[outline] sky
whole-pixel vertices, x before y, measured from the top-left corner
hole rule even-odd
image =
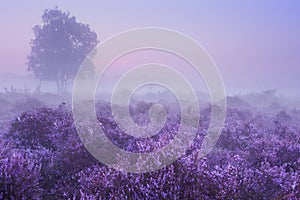
[[[204,47],[219,68],[226,87],[235,92],[243,92],[243,90],[271,89],[276,88],[283,93],[295,96],[300,94],[299,90],[300,82],[300,1],[261,1],[257,0],[251,1],[195,1],[177,1],[169,0],[161,1],[157,0],[151,1],[83,1],[65,0],[37,1],[29,0],[25,1],[3,0],[0,4],[1,8],[0,17],[1,26],[0,37],[0,73],[29,74],[26,70],[26,58],[30,51],[29,41],[33,38],[32,27],[41,23],[41,16],[45,9],[57,6],[63,10],[68,10],[79,22],[86,23],[97,33],[100,42],[122,31],[135,28],[148,27],[159,27],[177,30],[193,38]]]

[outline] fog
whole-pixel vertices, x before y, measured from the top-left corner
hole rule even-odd
[[[245,89],[241,88],[240,90],[228,88],[225,86],[228,107],[245,108],[255,107],[259,109],[270,110],[279,110],[288,108],[293,109],[300,109],[300,102],[299,98],[292,95],[289,95],[279,90],[273,88],[267,89]],[[59,98],[57,99],[64,99],[70,103],[73,89],[73,85],[69,84],[66,91],[62,93],[57,90],[57,84],[53,81],[43,81],[40,93],[38,93],[37,88],[40,82],[39,80],[35,79],[33,75],[29,73],[26,75],[18,75],[10,73],[0,74],[0,98],[4,100],[8,94],[18,94],[16,99],[12,100],[15,101],[28,96],[33,98],[42,99],[49,103],[53,103],[57,104],[60,102],[51,102],[51,99],[44,99],[42,95],[52,95]],[[158,85],[149,85],[141,88],[131,94],[133,99],[141,101],[159,103],[165,102],[166,103],[177,102],[176,97],[171,92],[171,91]],[[108,77],[108,75],[98,86],[95,95],[96,101],[102,100],[103,101],[111,101],[112,95],[112,90],[116,84],[117,76]],[[210,96],[203,84],[196,88],[194,83],[194,91],[197,96],[200,105],[204,106],[210,103]],[[131,92],[125,89],[114,96],[121,99],[124,93],[129,93]],[[185,100],[189,101],[191,94],[182,91],[183,96],[185,96]]]

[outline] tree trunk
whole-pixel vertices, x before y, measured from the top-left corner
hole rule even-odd
[[[67,91],[67,85],[68,79],[67,75],[59,73],[58,76],[57,80],[57,84],[58,92],[63,93]]]
[[[40,78],[38,85],[37,84],[35,92],[38,94],[40,94],[41,91],[42,81]]]
[[[57,82],[57,88],[58,92],[61,92],[61,87],[60,80],[58,78],[56,82]]]

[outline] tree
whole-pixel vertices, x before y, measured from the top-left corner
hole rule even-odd
[[[53,9],[47,9],[42,16],[42,25],[36,25],[33,29],[35,39],[31,40],[30,44],[31,46],[31,52],[28,58],[28,70],[33,72],[36,78],[40,79],[40,83],[44,80],[56,81],[58,90],[62,92],[66,90],[67,84],[68,82],[73,80],[79,67],[87,55],[98,43],[97,34],[91,30],[88,24],[84,24],[77,22],[75,16],[70,16],[70,12],[64,12],[56,7]],[[90,66],[91,73],[94,71],[92,62]]]

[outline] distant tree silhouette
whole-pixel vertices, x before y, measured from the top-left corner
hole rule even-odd
[[[31,48],[31,52],[28,58],[28,70],[33,72],[36,78],[38,78],[41,82],[44,80],[56,81],[58,90],[64,92],[66,89],[68,82],[73,80],[80,65],[84,60],[88,53],[97,45],[98,41],[96,33],[90,29],[89,25],[77,22],[74,16],[70,16],[69,12],[64,12],[56,7],[53,9],[47,9],[42,16],[42,24],[34,26],[33,31],[36,38],[30,41]],[[90,66],[86,75],[91,76],[94,70],[94,64],[90,61]]]

